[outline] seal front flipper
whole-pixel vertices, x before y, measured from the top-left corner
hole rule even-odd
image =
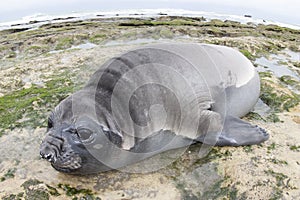
[[[255,125],[253,125],[240,119],[232,116],[227,116],[225,119],[224,127],[222,132],[218,140],[217,145],[219,146],[223,146],[230,145],[235,146],[248,145],[257,144],[261,143],[265,141],[269,138],[269,134],[262,128],[259,127]]]
[[[156,132],[144,139],[143,139],[136,143],[136,145],[131,149],[130,150],[131,152],[140,153],[149,153],[150,156],[153,152],[153,155],[162,152],[183,147],[187,147],[195,142],[189,138],[179,135],[177,135],[173,132],[169,130],[161,130],[157,132]]]
[[[210,132],[208,131],[206,135],[202,135],[195,140],[217,146],[237,146],[257,144],[261,143],[265,141],[269,138],[269,135],[264,129],[257,126],[244,121],[236,117],[230,116],[226,116],[222,130],[219,133],[215,132]]]

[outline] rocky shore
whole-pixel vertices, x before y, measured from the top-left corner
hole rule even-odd
[[[232,21],[208,20],[203,18],[173,17],[164,15],[156,18],[125,18],[93,19],[59,23],[49,23],[34,29],[11,29],[0,31],[0,184],[0,199],[6,199],[300,199],[300,193],[300,83],[300,31],[275,25],[247,24]],[[178,160],[164,169],[146,174],[133,174],[120,171],[114,171],[88,176],[72,176],[58,173],[46,162],[39,158],[39,145],[45,133],[48,114],[60,101],[84,85],[89,78],[107,59],[133,48],[147,44],[161,42],[193,42],[226,45],[237,49],[250,59],[260,72],[261,82],[261,98],[263,102],[244,118],[266,129],[270,134],[270,140],[260,145],[237,147],[215,147],[205,158],[199,159],[198,154],[201,144],[192,145]],[[171,155],[166,154],[151,158],[157,161]]]

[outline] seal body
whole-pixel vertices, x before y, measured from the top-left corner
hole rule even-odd
[[[267,140],[269,136],[263,129],[238,119],[252,110],[258,99],[260,90],[260,83],[258,75],[251,62],[240,53],[234,49],[222,46],[202,44],[155,44],[136,49],[111,59],[101,66],[99,70],[95,72],[86,86],[60,103],[49,117],[48,132],[41,146],[41,156],[51,162],[53,167],[59,171],[77,174],[88,174],[118,168],[129,165],[164,151],[188,146],[195,142],[201,142],[209,145],[228,146],[235,146],[257,144]]]

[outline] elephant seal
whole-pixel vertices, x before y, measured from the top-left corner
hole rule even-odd
[[[144,46],[115,57],[109,60],[98,69],[84,87],[61,102],[49,116],[47,134],[40,147],[40,155],[49,161],[56,170],[67,173],[78,174],[90,174],[123,167],[140,161],[162,152],[183,147],[188,147],[191,143],[200,142],[207,145],[232,146],[258,144],[268,139],[269,134],[263,129],[238,119],[252,110],[258,99],[260,91],[260,84],[259,77],[251,62],[239,52],[229,47],[204,44],[184,44],[164,43]]]

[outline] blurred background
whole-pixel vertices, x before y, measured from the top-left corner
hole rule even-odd
[[[51,15],[58,15],[79,12],[111,11],[134,9],[181,9],[195,11],[200,11],[213,12],[225,14],[244,15],[250,15],[256,18],[264,19],[270,21],[274,21],[296,25],[300,25],[300,16],[298,13],[300,9],[300,1],[294,0],[253,0],[249,1],[231,0],[147,0],[143,1],[137,0],[117,0],[113,1],[95,0],[70,0],[66,1],[58,0],[29,0],[25,1],[17,0],[12,0],[8,1],[1,1],[0,6],[0,22],[6,22],[21,19],[24,17],[38,14]]]

